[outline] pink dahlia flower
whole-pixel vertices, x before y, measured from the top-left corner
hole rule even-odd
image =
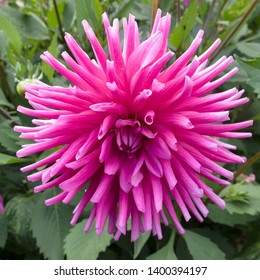
[[[3,215],[5,211],[3,199],[2,195],[0,193],[0,214],[2,214]]]
[[[26,96],[32,108],[18,107],[18,111],[33,117],[33,127],[14,127],[24,138],[33,139],[36,143],[26,145],[16,153],[19,158],[58,147],[47,157],[22,169],[22,171],[30,171],[42,167],[40,171],[28,176],[31,181],[42,180],[41,184],[34,188],[36,193],[58,186],[61,193],[45,202],[47,206],[58,202],[69,203],[81,188],[86,191],[75,209],[71,224],[75,224],[87,205],[92,203],[92,210],[85,228],[87,233],[94,221],[97,234],[101,235],[108,220],[108,232],[117,239],[127,231],[127,222],[131,219],[131,239],[136,240],[142,232],[151,230],[158,238],[162,238],[161,223],[168,224],[167,211],[176,228],[181,233],[185,232],[178,219],[173,202],[179,207],[186,221],[190,220],[192,213],[200,222],[209,213],[202,199],[206,196],[222,209],[226,204],[204,183],[203,178],[225,185],[230,184],[227,180],[217,177],[220,175],[231,180],[234,174],[215,162],[230,163],[245,163],[245,158],[232,153],[235,146],[222,142],[218,138],[237,138],[250,137],[251,133],[234,131],[250,126],[252,121],[229,124],[221,124],[229,119],[229,110],[247,102],[249,98],[240,98],[243,92],[234,88],[221,92],[211,93],[236,73],[238,69],[234,68],[221,77],[216,77],[228,68],[233,61],[232,57],[222,57],[212,65],[207,66],[207,60],[221,42],[218,40],[200,56],[195,55],[202,41],[203,31],[199,32],[186,52],[167,67],[174,53],[167,49],[167,38],[169,33],[171,19],[169,14],[163,17],[159,9],[149,39],[141,42],[135,17],[130,15],[128,21],[123,18],[123,43],[121,47],[119,22],[116,18],[111,26],[107,14],[102,15],[108,43],[109,57],[105,52],[87,21],[83,20],[83,26],[96,58],[91,60],[69,33],[64,37],[73,56],[63,51],[62,56],[69,69],[47,52],[40,57],[72,83],[69,87],[50,86],[40,82],[25,86]]]

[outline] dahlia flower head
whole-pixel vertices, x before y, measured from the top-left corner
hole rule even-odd
[[[131,227],[131,241],[136,240],[142,232],[150,231],[160,239],[162,238],[161,222],[167,226],[169,222],[173,223],[177,231],[183,235],[185,231],[176,212],[178,208],[185,221],[189,221],[193,214],[201,223],[209,212],[203,200],[205,196],[221,208],[225,208],[225,202],[212,191],[204,182],[204,178],[218,184],[228,185],[234,174],[217,163],[243,163],[246,159],[231,152],[237,147],[221,141],[220,138],[238,138],[251,137],[251,132],[234,132],[252,125],[252,121],[222,124],[230,118],[228,110],[248,102],[248,97],[240,98],[244,91],[234,88],[221,92],[211,93],[235,74],[238,69],[234,68],[221,77],[216,77],[228,68],[233,61],[232,57],[222,57],[212,65],[208,65],[208,59],[221,42],[218,38],[202,55],[196,56],[204,32],[200,30],[188,49],[177,59],[173,60],[174,53],[167,48],[167,40],[170,29],[171,16],[167,13],[164,17],[158,9],[151,33],[145,41],[141,42],[137,23],[133,15],[123,19],[123,40],[121,45],[119,20],[115,18],[111,26],[107,13],[103,14],[103,21],[107,39],[109,57],[105,52],[87,21],[82,22],[87,37],[96,57],[92,60],[69,33],[64,36],[71,53],[65,52],[61,54],[67,66],[61,63],[47,51],[40,57],[70,82],[68,87],[52,86],[39,82],[25,86],[26,97],[32,108],[18,107],[19,112],[33,117],[33,127],[16,126],[15,130],[21,133],[22,138],[33,139],[35,143],[25,145],[17,153],[18,158],[52,149],[50,155],[21,169],[25,172],[37,169],[36,172],[28,176],[29,181],[42,181],[35,189],[36,193],[55,187],[60,188],[60,194],[45,201],[48,206],[59,202],[68,203],[83,188],[84,193],[73,213],[71,224],[75,225],[87,205],[91,203],[92,209],[84,230],[88,232],[93,223],[98,235],[102,234],[106,224],[108,233],[114,235],[115,241]]]

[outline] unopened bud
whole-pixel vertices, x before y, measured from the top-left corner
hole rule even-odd
[[[22,96],[26,93],[25,92],[24,86],[28,84],[32,84],[37,82],[36,81],[35,79],[26,79],[21,81],[17,84],[16,89],[17,93],[21,96]]]

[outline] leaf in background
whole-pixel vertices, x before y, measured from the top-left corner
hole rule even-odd
[[[7,220],[5,215],[1,215],[0,213],[0,248],[4,248],[8,235],[7,228]]]
[[[226,259],[232,259],[236,253],[236,250],[233,243],[227,238],[226,231],[227,229],[222,230],[218,231],[220,227],[214,227],[213,225],[214,230],[209,227],[204,227],[206,226],[199,228],[192,228],[192,231],[195,233],[210,239],[213,243],[217,245],[220,250],[226,255]],[[235,238],[231,238],[233,242]],[[237,229],[233,230],[236,231],[236,230]]]
[[[55,9],[53,4],[51,9],[48,11],[47,18],[47,22],[48,26],[52,27],[53,28],[57,28],[58,26],[58,22]],[[66,1],[65,0],[57,2],[58,14],[59,12],[60,19],[62,22],[62,17],[64,9],[65,3]]]
[[[240,251],[238,255],[235,259],[248,260],[260,260],[260,236],[259,232],[260,226],[260,219],[257,220],[259,221],[254,222],[251,227],[248,228],[247,234],[246,238],[247,240]]]
[[[175,235],[175,231],[173,231],[167,244],[159,250],[153,254],[147,257],[146,259],[149,260],[177,260],[177,258],[174,252],[173,246],[174,246]]]
[[[42,252],[46,258],[54,260],[57,259],[64,259],[64,255],[63,246],[65,236],[67,235],[71,226],[69,222],[71,217],[72,207],[69,205],[60,204],[56,204],[52,206],[46,206],[44,202],[45,200],[58,194],[56,189],[51,189],[39,195],[35,209],[32,219],[32,227],[33,235],[36,239],[37,244],[40,249],[40,252]]]
[[[1,123],[0,124],[0,132],[1,130],[0,137],[0,144],[4,147],[9,151],[12,152],[16,152],[20,147],[17,143],[18,139],[19,141],[18,134],[13,131],[13,130],[7,122],[3,122]]]
[[[106,228],[100,237],[96,234],[94,226],[93,226],[87,234],[83,231],[86,224],[87,220],[83,220],[70,230],[70,233],[66,236],[65,241],[64,249],[66,256],[67,254],[67,259],[72,260],[96,260],[100,252],[105,251],[106,248],[110,243],[113,237],[107,233]]]
[[[10,109],[14,109],[13,103],[12,105],[6,98],[1,88],[0,89],[0,106],[4,106],[10,108]],[[1,38],[0,39],[0,49],[1,47]],[[1,37],[1,32],[0,31],[0,35]]]
[[[140,253],[145,244],[149,238],[151,234],[151,231],[147,231],[149,232],[146,232],[140,235],[140,236],[134,243],[134,259],[136,259]]]
[[[253,1],[243,0],[237,0],[232,2],[234,3],[233,4],[227,8],[226,8],[222,14],[222,18],[225,20],[231,21],[231,22],[237,19],[244,14],[247,9],[251,3]]]
[[[73,0],[67,0],[65,6],[63,13],[63,26],[65,31],[69,31],[76,17],[75,16],[75,1]]]
[[[187,230],[183,237],[194,260],[221,260],[225,259],[225,254],[219,248],[219,247],[208,238],[194,232]]]
[[[248,55],[246,56],[254,58],[256,57],[260,57],[260,50],[259,43],[251,42],[243,42],[243,41],[236,44],[236,48],[243,54]]]
[[[14,196],[6,205],[5,210],[5,214],[7,218],[8,222],[8,231],[12,239],[14,239],[18,246],[28,251],[33,251],[35,248],[35,241],[32,234],[31,228],[31,224],[32,218],[35,202],[34,196],[24,196],[18,195],[20,196]]]
[[[256,93],[260,94],[260,82],[259,78],[260,74],[260,57],[257,57],[253,59],[245,59],[241,58],[236,55],[235,54],[235,58],[239,65],[240,66],[240,70],[242,69],[248,78],[246,82],[249,85],[254,89]]]
[[[1,153],[0,154],[0,166],[2,165],[13,164],[25,162],[31,161],[31,159],[27,158],[19,158],[11,156]]]
[[[59,53],[58,46],[57,34],[54,34],[50,44],[48,48],[48,51],[55,57],[57,57]],[[43,61],[42,62],[42,70],[47,77],[49,81],[51,81],[53,77],[55,70],[53,68]]]
[[[137,21],[144,21],[149,22],[150,25],[151,19],[152,9],[152,5],[145,5],[139,2],[135,1],[131,7],[130,13],[134,14],[134,15]],[[126,17],[129,15],[127,14],[123,16]],[[143,35],[147,36],[147,33]],[[146,36],[144,40],[148,38]],[[149,32],[148,30],[147,32]]]
[[[82,27],[82,20],[86,19],[94,30],[99,30],[101,26],[101,20],[103,11],[99,0],[87,0],[89,1],[81,0],[75,0],[76,16],[78,33],[79,33],[81,37],[84,33],[84,31]]]
[[[42,20],[37,16],[34,14],[27,15],[16,9],[6,6],[1,5],[0,13],[0,17],[1,16],[9,20],[12,24],[16,26],[17,30],[22,38],[26,39],[43,40],[49,39],[48,30],[46,26]]]
[[[0,57],[4,57],[6,54],[7,47],[9,43],[6,36],[4,32],[0,29]]]
[[[135,1],[136,0],[124,0],[119,4],[116,2],[113,3],[113,12],[111,16],[112,20],[114,18],[122,18],[127,16],[131,9]]]
[[[197,21],[196,16],[197,18],[198,10],[198,2],[197,0],[193,0],[193,1],[186,10],[183,16],[178,23],[176,27],[173,28],[173,32],[170,34],[169,38],[169,42],[177,48],[177,49],[180,48],[187,37],[190,33],[192,29],[195,25]]]
[[[225,198],[226,203],[226,207],[227,211],[231,214],[240,214],[259,215],[260,211],[260,185],[243,185],[235,186],[237,185],[233,185],[226,187],[220,194],[220,196]]]
[[[21,50],[22,46],[22,42],[21,37],[15,26],[14,26],[10,20],[0,15],[0,30],[2,30],[9,41],[11,46],[14,50],[17,55],[20,55]]]
[[[246,214],[240,215],[242,214],[230,214],[225,208],[224,210],[220,209],[215,205],[208,205],[207,208],[209,209],[209,213],[208,218],[214,222],[217,223],[226,225],[231,227],[235,225],[239,225],[246,224],[257,219],[257,216],[254,216]]]

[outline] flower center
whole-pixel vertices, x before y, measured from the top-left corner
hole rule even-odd
[[[142,146],[142,141],[144,136],[141,132],[141,126],[139,121],[125,120],[119,119],[116,123],[116,129],[117,127],[116,136],[117,145],[120,150],[124,152],[129,156],[127,157],[132,157],[137,150]]]

